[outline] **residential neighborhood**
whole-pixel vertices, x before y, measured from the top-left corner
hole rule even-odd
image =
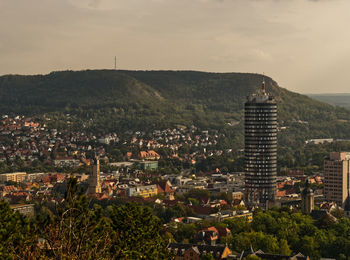
[[[50,129],[46,124],[42,124],[34,119],[21,116],[13,117],[3,116],[0,125],[0,153],[2,174],[0,174],[0,198],[8,202],[13,210],[31,218],[43,210],[42,206],[49,207],[62,203],[70,181],[76,180],[79,188],[88,195],[89,200],[107,209],[109,205],[133,203],[152,208],[153,213],[162,221],[165,230],[173,235],[178,243],[170,243],[167,248],[179,259],[197,259],[209,253],[216,259],[237,259],[241,256],[256,255],[263,259],[270,259],[271,254],[265,254],[260,248],[243,252],[234,252],[225,245],[226,238],[233,235],[227,224],[236,221],[253,222],[255,211],[259,205],[247,204],[245,198],[246,183],[244,171],[232,171],[224,167],[207,170],[197,167],[209,158],[234,153],[239,155],[242,151],[230,149],[222,150],[217,147],[219,139],[224,137],[217,133],[200,130],[193,126],[189,128],[180,126],[174,129],[156,130],[147,133],[142,131],[96,135],[90,133]],[[286,207],[292,211],[302,210],[304,204],[302,192],[306,182],[313,187],[314,206],[318,208],[312,212],[315,220],[326,216],[333,218],[331,213],[339,210],[342,206],[327,201],[323,193],[324,173],[316,171],[312,174],[306,174],[302,169],[282,169],[276,180],[276,201],[279,207]],[[299,255],[290,255],[288,259],[309,259],[300,253]],[[192,232],[181,233],[190,228]]]

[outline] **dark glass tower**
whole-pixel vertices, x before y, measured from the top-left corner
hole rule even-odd
[[[277,158],[277,105],[274,97],[268,94],[265,89],[265,82],[263,81],[261,90],[256,93],[249,96],[245,105],[245,181],[248,205],[259,205],[263,207],[267,207],[275,200],[276,192]]]

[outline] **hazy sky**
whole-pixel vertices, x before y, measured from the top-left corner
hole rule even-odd
[[[117,58],[117,66],[121,69],[137,69],[154,70],[158,69],[193,70],[220,72],[242,72],[265,73],[275,79],[282,87],[302,93],[311,93],[350,92],[350,0],[344,0],[105,0],[0,0],[0,74],[41,74],[56,70],[67,70],[113,68],[115,54]]]

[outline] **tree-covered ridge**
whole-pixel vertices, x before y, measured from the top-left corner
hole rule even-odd
[[[14,75],[8,75],[0,77],[0,114],[8,114],[41,115],[48,112],[56,123],[66,113],[78,116],[73,127],[90,129],[94,130],[99,129],[118,131],[165,128],[176,124],[189,125],[193,124],[201,128],[212,128],[221,129],[229,123],[236,122],[242,123],[228,128],[237,133],[242,132],[243,108],[246,97],[261,87],[262,75],[245,73],[211,73],[191,71],[138,71],[104,70],[89,70],[87,71],[70,71],[54,72],[47,75],[24,76]],[[279,87],[277,83],[270,78],[265,77],[267,90],[276,97],[278,104],[278,115],[280,126],[287,126],[286,136],[292,140],[298,138],[322,138],[326,137],[343,138],[350,138],[349,124],[350,111],[323,103]]]
[[[350,94],[348,93],[332,93],[327,94],[306,94],[310,97],[317,100],[336,106],[344,107],[348,109],[350,108]]]

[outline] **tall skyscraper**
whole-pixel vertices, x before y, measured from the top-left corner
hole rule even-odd
[[[100,193],[101,193],[100,174],[100,168],[99,159],[96,155],[93,160],[92,171],[89,177],[88,184],[88,195],[94,195]]]
[[[350,187],[349,183],[350,179],[350,152],[330,152],[330,158],[324,161],[324,195],[326,200],[336,202],[339,206],[343,207],[346,199],[348,195]]]
[[[275,201],[276,191],[277,161],[277,105],[274,97],[266,92],[264,80],[261,89],[256,93],[248,96],[245,106],[245,184],[248,204],[259,205],[262,207],[268,207]]]

